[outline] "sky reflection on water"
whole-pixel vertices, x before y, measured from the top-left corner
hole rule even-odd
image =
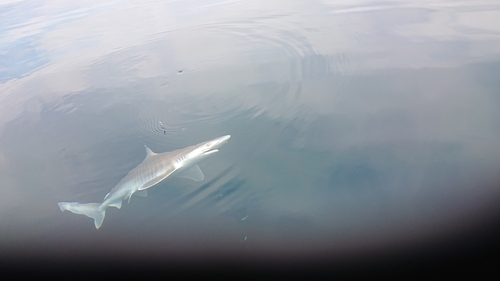
[[[491,211],[498,202],[497,172],[500,156],[499,76],[500,72],[500,4],[493,1],[339,1],[88,1],[80,3],[61,1],[7,1],[0,5],[0,187],[0,246],[5,252],[20,244],[29,251],[46,253],[51,246],[54,257],[76,249],[83,254],[105,251],[111,256],[124,246],[140,238],[125,254],[133,257],[147,251],[168,257],[205,256],[207,252],[261,254],[266,257],[288,253],[333,253],[339,255],[415,246],[452,239],[479,223],[495,221],[497,215]],[[99,202],[110,189],[145,157],[144,144],[158,152],[173,150],[231,133],[231,141],[216,155],[199,164],[207,178],[201,183],[172,178],[151,190],[148,198],[135,198],[120,210],[111,210],[97,232],[89,218],[60,212],[57,201]]]

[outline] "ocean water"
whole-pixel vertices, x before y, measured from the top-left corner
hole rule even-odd
[[[389,255],[393,259],[425,248],[436,254],[458,248],[458,240],[469,246],[481,240],[480,234],[498,222],[500,145],[500,3],[496,1],[367,1],[302,0],[280,1],[200,1],[11,1],[0,3],[0,251],[3,260],[32,258],[48,262],[69,259],[146,262],[153,261],[160,266],[171,261],[200,264],[241,260],[279,261],[356,260]],[[218,152],[199,163],[206,177],[202,183],[173,177],[150,189],[146,198],[135,197],[120,209],[109,208],[102,227],[96,231],[92,219],[60,210],[57,201],[100,202],[116,183],[145,158],[144,144],[156,152],[171,151],[228,134],[233,137]]]

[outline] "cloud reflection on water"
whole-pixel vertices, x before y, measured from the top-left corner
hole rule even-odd
[[[188,230],[193,241],[203,235],[193,230],[205,229],[219,243],[229,236],[238,244],[236,234],[260,245],[280,244],[305,246],[326,241],[359,241],[348,235],[375,231],[383,241],[393,227],[409,237],[408,222],[418,222],[420,234],[455,216],[453,206],[460,206],[460,194],[475,195],[463,182],[477,178],[499,161],[498,64],[500,7],[493,1],[470,2],[436,1],[352,1],[347,6],[335,1],[171,1],[167,2],[97,1],[80,5],[65,1],[29,1],[0,6],[13,15],[1,18],[0,45],[9,47],[0,53],[0,181],[5,195],[1,198],[5,237],[13,237],[27,224],[50,238],[63,222],[43,224],[59,214],[54,203],[63,199],[88,200],[99,198],[145,156],[142,146],[146,142],[156,151],[176,149],[213,135],[232,134],[226,153],[206,164],[208,183],[201,186],[175,180],[146,201],[158,208],[148,209],[144,200],[125,207],[120,218],[109,215],[109,238],[139,221],[148,231],[158,224],[178,224],[179,230],[159,228],[151,241],[162,241],[162,234],[181,241]],[[120,239],[144,233],[142,228],[135,229]],[[227,227],[227,233],[220,234],[218,227]],[[22,209],[25,202],[36,202]]]

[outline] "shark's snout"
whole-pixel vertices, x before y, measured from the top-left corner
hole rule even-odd
[[[226,135],[224,136],[219,139],[219,143],[224,143],[228,141],[231,137],[231,135]]]
[[[226,143],[231,136],[230,135],[226,135],[221,137],[220,137],[209,142],[208,142],[205,144],[206,148],[203,152],[203,155],[207,155],[218,152],[220,150],[216,149],[222,146],[222,145]]]

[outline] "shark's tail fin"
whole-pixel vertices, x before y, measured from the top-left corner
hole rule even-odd
[[[105,209],[101,210],[99,209],[100,203],[88,203],[84,204],[76,202],[59,202],[58,204],[62,212],[66,210],[76,214],[81,214],[94,219],[96,229],[99,229],[102,224],[105,217]]]

